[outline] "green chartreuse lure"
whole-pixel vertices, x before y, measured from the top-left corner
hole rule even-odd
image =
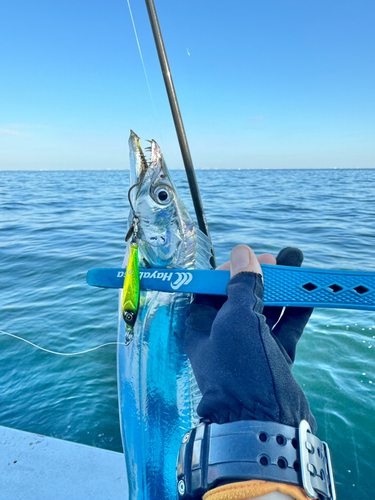
[[[137,316],[139,304],[140,284],[138,254],[138,245],[134,244],[131,244],[130,251],[123,288],[122,309],[123,318],[126,324],[126,344],[129,344],[132,340],[134,336],[134,326]]]

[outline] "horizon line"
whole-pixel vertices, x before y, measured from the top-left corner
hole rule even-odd
[[[271,171],[280,170],[375,170],[375,166],[373,167],[317,167],[313,168],[309,167],[298,167],[300,168],[291,167],[277,168],[279,167],[247,168],[195,168],[194,171],[233,171],[256,170],[266,170],[264,171],[273,170]],[[31,168],[19,169],[0,169],[0,172],[61,172],[98,171],[120,171],[129,172],[130,168],[69,168],[55,168],[35,169]],[[169,171],[185,171],[185,168],[173,168]]]

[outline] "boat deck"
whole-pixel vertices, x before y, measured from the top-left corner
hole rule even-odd
[[[0,500],[128,500],[128,490],[124,456],[120,453],[62,440],[0,426]]]

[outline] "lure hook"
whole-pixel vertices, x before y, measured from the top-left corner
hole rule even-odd
[[[133,216],[138,218],[135,213],[134,207],[132,202],[131,197],[130,195],[132,190],[136,187],[140,185],[140,181],[132,185],[128,191],[128,199],[131,209],[133,213]]]
[[[139,218],[136,214],[134,208],[131,198],[131,192],[135,187],[139,186],[140,182],[139,182],[130,187],[128,191],[128,199],[131,209],[133,213],[133,218],[132,223],[126,235],[125,239],[126,243],[132,236],[132,240],[134,241],[136,237],[138,229],[138,222]]]

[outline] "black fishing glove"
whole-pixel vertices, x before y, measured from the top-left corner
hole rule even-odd
[[[295,361],[296,349],[297,344],[310,317],[314,308],[294,307],[289,307],[285,308],[284,314],[282,314],[283,308],[266,306],[263,310],[263,314],[266,318],[266,322],[274,339],[275,339],[283,353],[288,364],[292,365]],[[276,259],[278,265],[301,267],[304,257],[302,251],[296,248],[287,247],[280,251]]]
[[[302,308],[287,308],[281,318],[282,308],[268,307],[263,311],[263,285],[261,275],[251,272],[240,272],[231,279],[227,287],[228,297],[209,296],[197,295],[190,307],[190,315],[187,321],[185,348],[203,397],[197,409],[200,416],[212,422],[221,423],[240,420],[252,420],[273,421],[297,427],[302,419],[307,420],[315,433],[316,424],[305,395],[292,375],[291,368],[295,357],[296,345],[311,314],[312,309]],[[303,259],[302,252],[296,249],[286,249],[280,251],[276,263],[286,265],[300,265]]]

